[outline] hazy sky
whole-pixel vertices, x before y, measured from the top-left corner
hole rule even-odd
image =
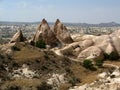
[[[51,21],[53,22],[58,18],[64,22],[79,22],[84,23],[82,22],[90,23],[94,23],[109,22],[114,21],[120,23],[120,0],[0,0],[0,21],[41,21],[42,18],[46,18],[48,20],[46,21]]]

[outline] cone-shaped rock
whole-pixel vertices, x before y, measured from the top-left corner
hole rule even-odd
[[[73,39],[71,37],[69,32],[68,32],[66,27],[61,23],[59,19],[57,19],[54,25],[54,32],[56,35],[56,36],[59,40],[61,42],[65,44],[68,44],[73,42]]]
[[[41,40],[45,41],[46,44],[52,46],[50,47],[58,46],[59,42],[60,43],[58,39],[56,37],[54,33],[50,28],[46,20],[44,18],[38,28],[33,40],[33,42],[36,42]]]
[[[24,38],[21,30],[19,30],[12,38],[10,42],[10,43],[17,42],[23,42],[27,39]]]

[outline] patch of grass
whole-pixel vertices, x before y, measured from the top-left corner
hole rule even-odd
[[[76,84],[81,82],[80,79],[74,76],[70,78],[68,82],[71,84],[73,85],[71,86],[75,86]]]
[[[6,81],[2,86],[1,84],[0,90],[2,89],[3,90],[22,90],[20,89],[24,87],[28,88],[32,86],[32,87],[36,87],[40,85],[41,84],[41,80],[39,79],[21,79],[15,78],[17,79],[10,81]],[[17,88],[19,89],[16,89]]]
[[[65,83],[63,84],[61,84],[59,90],[69,90],[69,89],[71,86],[71,84]]]
[[[33,60],[41,58],[42,60],[44,57],[44,53],[43,52],[38,50],[38,48],[22,47],[21,46],[21,50],[19,51],[14,52],[13,56],[14,60],[16,60],[18,62],[24,62],[29,60]]]

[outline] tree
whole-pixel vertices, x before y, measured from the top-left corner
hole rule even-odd
[[[84,60],[83,62],[83,66],[88,69],[92,69],[93,67],[92,61],[90,60]]]
[[[46,43],[42,40],[40,40],[36,42],[35,45],[36,47],[41,48],[46,48]]]
[[[104,53],[105,60],[106,59],[112,60],[116,60],[120,57],[119,56],[116,52],[112,52],[111,54]]]
[[[103,66],[104,61],[102,60],[96,60],[95,63],[96,66],[101,67]]]

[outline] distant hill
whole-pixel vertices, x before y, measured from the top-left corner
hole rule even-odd
[[[120,26],[120,24],[119,24],[115,22],[110,22],[108,23],[93,24],[83,23],[65,23],[65,25],[70,26],[76,26],[89,27],[111,27],[118,26],[116,27]]]
[[[116,26],[116,27],[120,26],[120,24],[115,22],[110,22],[106,23],[103,23],[95,24],[81,23],[63,23],[67,26],[76,26],[89,27],[112,27]],[[14,22],[4,21],[0,21],[0,25],[16,25],[29,24],[38,24],[41,22]],[[51,25],[55,24],[53,22],[49,22],[50,26]]]

